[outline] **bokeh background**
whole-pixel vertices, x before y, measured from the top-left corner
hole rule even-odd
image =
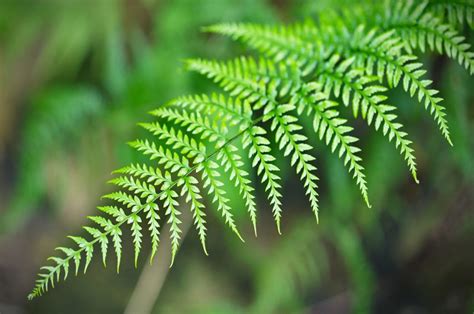
[[[128,242],[125,247],[121,273],[117,275],[113,267],[103,268],[99,259],[94,260],[87,274],[70,278],[42,297],[28,303],[26,296],[33,286],[37,270],[57,246],[68,244],[65,234],[81,234],[81,226],[100,203],[99,196],[111,190],[107,184],[111,171],[139,158],[125,142],[147,136],[136,126],[137,122],[151,120],[148,111],[176,96],[214,89],[207,81],[183,70],[182,59],[189,57],[227,58],[246,52],[242,46],[227,39],[201,32],[199,28],[213,23],[237,21],[270,23],[291,22],[306,18],[330,6],[349,5],[351,1],[255,0],[0,0],[0,313],[201,313],[472,313],[474,308],[474,80],[461,67],[445,58],[431,54],[421,56],[444,99],[455,145],[452,149],[443,139],[422,107],[397,90],[391,92],[391,102],[400,108],[400,116],[415,143],[421,184],[415,184],[395,148],[379,134],[367,129],[362,122],[356,125],[363,150],[373,209],[367,208],[341,162],[324,148],[319,151],[321,209],[319,225],[315,223],[297,179],[282,160],[279,164],[285,173],[283,235],[279,237],[259,186],[259,237],[255,238],[245,213],[236,195],[233,205],[246,242],[242,243],[225,227],[218,215],[209,215],[209,257],[204,256],[194,231],[187,233],[173,269],[168,268],[169,253],[163,249],[151,267],[143,253],[137,270],[133,266],[133,253]],[[316,149],[323,147],[314,139]]]

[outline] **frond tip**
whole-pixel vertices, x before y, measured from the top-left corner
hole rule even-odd
[[[58,282],[67,278],[71,266],[76,274],[80,271],[86,272],[98,251],[105,267],[109,249],[115,253],[117,273],[120,269],[123,246],[123,234],[130,233],[136,267],[146,238],[151,242],[151,262],[159,246],[162,228],[168,224],[172,267],[183,236],[183,205],[187,203],[199,239],[206,256],[207,222],[206,193],[227,226],[242,240],[228,194],[234,193],[242,199],[256,236],[258,211],[255,187],[261,182],[272,212],[277,232],[281,233],[284,208],[282,201],[282,177],[276,159],[286,157],[300,179],[315,217],[319,221],[319,200],[315,145],[319,142],[341,159],[366,203],[370,207],[363,157],[350,119],[359,117],[393,143],[405,160],[414,180],[418,182],[415,152],[393,104],[388,103],[387,91],[401,85],[403,91],[423,105],[433,117],[446,140],[451,144],[445,109],[438,91],[432,88],[432,82],[424,77],[427,71],[414,53],[427,50],[445,54],[455,60],[472,74],[474,70],[474,54],[456,28],[466,22],[472,27],[473,7],[470,2],[391,0],[370,9],[328,14],[332,19],[322,17],[315,22],[276,27],[253,24],[221,24],[205,28],[209,32],[219,33],[240,41],[259,52],[260,58],[242,57],[227,61],[192,59],[186,61],[187,69],[200,73],[215,82],[224,92],[207,95],[192,95],[177,98],[150,112],[156,121],[138,124],[149,132],[149,138],[136,140],[128,144],[150,160],[142,164],[135,163],[114,172],[115,178],[109,181],[117,190],[102,197],[110,203],[99,207],[100,215],[88,217],[92,225],[83,228],[87,236],[70,236],[73,248],[58,247],[59,256],[47,258],[51,265],[42,267],[34,289],[28,296],[30,300],[45,293]],[[312,123],[303,123],[304,115],[308,116]]]

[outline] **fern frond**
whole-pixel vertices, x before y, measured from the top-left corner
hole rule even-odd
[[[189,204],[196,230],[205,253],[207,227],[203,191],[207,192],[228,226],[241,239],[223,183],[226,178],[238,189],[256,234],[257,209],[253,173],[247,170],[243,154],[247,155],[265,189],[279,233],[283,214],[280,169],[274,164],[278,151],[289,160],[303,184],[313,212],[318,220],[318,180],[312,146],[308,144],[307,131],[299,121],[300,114],[307,113],[313,121],[313,130],[321,141],[344,162],[369,206],[366,178],[362,162],[350,122],[342,118],[340,104],[351,107],[354,118],[360,117],[393,142],[405,159],[416,182],[416,161],[410,140],[395,112],[396,107],[387,104],[386,90],[402,85],[403,90],[423,104],[433,116],[445,138],[451,143],[445,111],[437,90],[433,89],[421,62],[412,54],[416,50],[436,50],[456,60],[472,74],[474,56],[464,38],[457,33],[453,20],[455,15],[458,22],[466,21],[472,25],[472,1],[458,0],[453,1],[437,0],[418,2],[406,0],[376,4],[371,11],[345,10],[344,16],[330,12],[317,23],[310,22],[288,26],[264,26],[253,24],[220,24],[206,29],[243,41],[263,54],[258,59],[243,57],[225,62],[199,59],[186,60],[187,69],[200,73],[217,83],[225,92],[220,94],[184,96],[173,100],[151,112],[157,121],[139,124],[153,135],[154,139],[139,139],[129,144],[151,160],[144,164],[132,164],[114,172],[119,175],[110,181],[118,190],[103,196],[114,204],[98,207],[103,215],[89,217],[92,225],[84,228],[89,237],[70,237],[75,249],[59,246],[60,256],[48,258],[52,265],[43,267],[29,299],[43,294],[63,277],[67,278],[70,268],[87,270],[94,255],[94,246],[99,245],[104,266],[109,249],[115,252],[118,272],[121,264],[123,228],[129,228],[134,249],[134,260],[136,266],[143,244],[146,225],[150,235],[152,259],[159,245],[161,229],[165,223],[170,226],[171,261],[173,265],[183,235],[180,203],[182,199]],[[278,149],[271,150],[272,138]]]

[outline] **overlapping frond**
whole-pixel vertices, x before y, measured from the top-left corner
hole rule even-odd
[[[451,143],[445,110],[437,91],[432,88],[422,64],[415,55],[416,51],[433,50],[454,58],[472,74],[474,54],[456,28],[465,22],[472,27],[473,5],[471,0],[434,0],[421,2],[408,0],[379,3],[370,10],[343,10],[342,14],[325,12],[326,18],[288,26],[264,26],[253,24],[223,24],[212,26],[206,30],[227,35],[248,44],[262,55],[258,58],[242,57],[227,61],[193,59],[186,62],[187,68],[211,79],[223,89],[223,93],[192,95],[177,98],[151,112],[156,121],[139,124],[149,132],[150,138],[133,141],[129,144],[150,159],[142,164],[136,163],[115,171],[116,177],[110,181],[117,189],[103,197],[109,203],[98,208],[102,215],[90,217],[91,226],[85,227],[85,236],[70,237],[75,248],[59,247],[61,257],[50,257],[51,265],[43,267],[29,299],[41,295],[62,278],[66,279],[73,264],[76,273],[88,270],[98,246],[104,266],[110,249],[115,253],[119,272],[122,255],[124,229],[130,230],[136,266],[147,234],[151,243],[152,259],[158,249],[162,226],[169,225],[173,265],[183,234],[182,225],[183,205],[188,204],[199,239],[206,254],[207,223],[206,194],[230,229],[241,239],[227,193],[233,189],[242,199],[256,234],[258,213],[255,186],[262,183],[279,232],[284,212],[282,200],[282,177],[275,161],[278,156],[287,157],[299,176],[316,219],[319,213],[315,150],[308,139],[315,135],[332,152],[340,157],[369,207],[369,194],[363,164],[363,156],[349,119],[361,118],[393,142],[404,158],[413,176],[417,182],[416,159],[412,145],[396,113],[396,106],[388,104],[387,90],[401,85],[404,91],[423,104],[432,115],[446,139]],[[303,114],[309,115],[313,123],[309,128],[301,120]],[[347,119],[343,113],[345,109],[353,112]],[[234,186],[223,187],[226,180]]]

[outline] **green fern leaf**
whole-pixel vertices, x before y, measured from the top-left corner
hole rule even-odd
[[[172,267],[183,235],[180,200],[189,204],[200,241],[206,254],[207,227],[203,191],[205,190],[228,226],[241,239],[223,180],[231,181],[243,199],[256,235],[257,209],[253,173],[247,170],[243,154],[247,155],[254,170],[265,190],[279,234],[283,212],[280,170],[275,164],[277,154],[287,157],[302,182],[313,212],[318,220],[318,180],[312,146],[308,144],[307,132],[315,132],[322,143],[341,158],[369,206],[367,186],[361,155],[349,119],[342,119],[341,111],[350,106],[354,118],[360,117],[394,143],[406,161],[413,176],[417,182],[416,161],[412,145],[392,105],[387,104],[387,90],[401,85],[404,91],[424,105],[433,116],[445,138],[451,143],[445,110],[437,91],[432,88],[422,64],[414,54],[416,50],[435,50],[456,60],[472,74],[474,56],[464,38],[457,33],[456,27],[465,22],[472,26],[473,7],[470,1],[458,0],[454,1],[438,0],[418,2],[406,0],[379,3],[365,10],[363,5],[353,10],[342,9],[341,13],[328,11],[315,22],[309,22],[287,26],[264,26],[253,24],[222,24],[209,27],[208,31],[224,34],[248,44],[262,55],[258,59],[242,57],[225,62],[199,59],[186,60],[186,67],[211,79],[223,89],[224,93],[178,97],[151,112],[156,121],[139,124],[155,138],[135,140],[129,144],[149,159],[147,163],[130,165],[113,172],[118,175],[110,181],[117,189],[103,197],[113,204],[97,207],[102,215],[89,217],[92,226],[83,227],[90,238],[71,236],[75,248],[58,247],[60,256],[48,258],[52,265],[43,266],[29,299],[40,296],[69,274],[69,267],[86,272],[94,257],[94,246],[99,245],[104,266],[109,249],[114,250],[119,272],[122,254],[123,228],[130,228],[136,266],[142,249],[145,231],[150,232],[151,260],[159,247],[161,227],[169,224]],[[313,121],[313,130],[306,130],[299,118],[305,112]],[[278,149],[271,149],[273,141]]]

